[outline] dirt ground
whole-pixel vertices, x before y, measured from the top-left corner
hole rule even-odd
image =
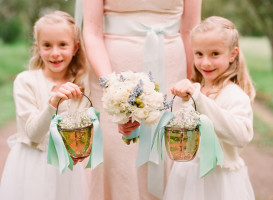
[[[256,143],[252,143],[242,150],[242,156],[248,166],[249,174],[255,194],[257,200],[273,200],[273,147],[262,148],[254,144]],[[9,148],[6,142],[7,138],[11,135],[16,132],[16,124],[13,120],[12,122],[8,123],[5,127],[0,130],[0,179],[1,177],[4,166],[9,150]],[[256,103],[254,107],[255,112],[260,116],[265,118],[268,122],[272,124],[273,120],[273,114],[269,112],[260,104]]]

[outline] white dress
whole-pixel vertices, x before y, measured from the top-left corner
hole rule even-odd
[[[49,123],[52,116],[56,112],[55,108],[48,105],[49,98],[52,93],[51,90],[54,84],[46,80],[41,70],[27,71],[18,75],[15,81],[14,88],[14,94],[16,106],[17,124],[17,133],[8,138],[8,142],[11,149],[6,161],[2,176],[0,188],[0,200],[73,200],[77,199],[82,200],[86,200],[88,195],[87,181],[84,169],[81,163],[75,165],[73,171],[67,170],[62,174],[55,168],[47,163],[47,151]],[[59,111],[64,110],[68,101],[64,101]],[[80,105],[85,106],[89,104],[80,101]],[[39,127],[33,123],[38,118]],[[23,130],[27,130],[33,133],[28,135]],[[33,142],[32,136],[36,140],[40,140],[40,142]]]
[[[164,200],[254,200],[255,198],[248,174],[247,167],[239,154],[239,152],[246,144],[250,142],[253,137],[253,133],[252,110],[249,98],[237,85],[231,84],[222,89],[220,93],[215,100],[205,96],[200,91],[200,84],[195,84],[196,88],[193,97],[195,100],[197,107],[197,111],[208,116],[214,124],[214,129],[224,153],[223,167],[217,165],[216,169],[203,178],[199,178],[200,160],[199,150],[194,160],[187,162],[174,162],[164,194]]]
[[[215,170],[203,178],[199,178],[199,157],[196,157],[195,159],[189,162],[175,162],[171,171],[165,191],[163,200],[253,200],[255,199],[252,187],[249,179],[247,167],[245,166],[238,170],[231,170],[217,166]]]

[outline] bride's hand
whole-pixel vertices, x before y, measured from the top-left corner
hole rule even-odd
[[[122,135],[127,135],[131,134],[131,130],[132,131],[139,127],[140,125],[140,123],[136,121],[132,122],[131,120],[125,124],[120,124],[118,125],[118,129],[119,133],[124,134]]]

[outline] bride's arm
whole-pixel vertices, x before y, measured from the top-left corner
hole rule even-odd
[[[201,10],[202,0],[184,0],[184,9],[183,14],[181,19],[180,30],[181,35],[184,45],[186,55],[187,65],[187,78],[189,78],[190,80],[192,70],[193,60],[193,56],[191,47],[190,42],[190,33],[193,27],[200,23],[201,19]]]
[[[87,57],[90,64],[96,74],[98,78],[106,75],[112,73],[112,70],[110,62],[105,46],[104,42],[103,29],[103,12],[104,0],[83,0],[83,36]],[[138,127],[140,123],[134,122],[135,123],[129,122],[123,125],[118,125],[119,128],[119,132],[126,135],[130,134],[130,132]]]
[[[87,57],[89,62],[95,73],[98,78],[106,75],[112,73],[112,70],[109,58],[105,47],[103,31],[103,12],[104,0],[83,0],[83,36],[86,52]]]

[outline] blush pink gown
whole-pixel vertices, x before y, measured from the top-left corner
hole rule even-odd
[[[123,136],[118,133],[117,124],[112,123],[110,115],[106,114],[102,107],[102,89],[99,85],[98,78],[93,74],[91,81],[91,97],[94,107],[100,111],[101,115],[101,126],[103,131],[104,147],[104,163],[100,166],[92,171],[88,170],[91,193],[90,200],[135,200],[158,199],[150,194],[147,189],[147,163],[136,169],[136,163],[138,144],[134,144],[126,145],[121,138]],[[176,20],[180,20],[183,13],[183,0],[104,0],[104,16],[120,17],[140,22],[147,25],[164,24]],[[111,34],[107,33],[105,36],[105,44],[111,63],[113,70],[117,73],[128,70],[137,71],[142,71],[142,55],[145,36],[134,36]],[[183,42],[179,33],[169,36],[165,36],[164,40],[165,64],[165,89],[169,100],[172,96],[169,90],[176,82],[186,77],[186,60]],[[168,173],[170,170],[170,160],[166,157],[165,168],[165,183],[167,180]],[[157,67],[155,70],[161,70]]]

